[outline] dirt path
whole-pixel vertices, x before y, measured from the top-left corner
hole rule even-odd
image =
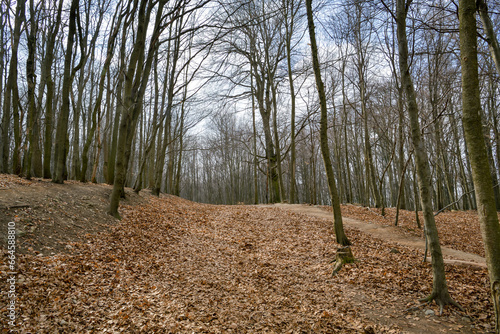
[[[383,240],[392,241],[405,246],[423,250],[425,249],[425,241],[420,238],[404,235],[399,231],[398,227],[390,226],[384,226],[371,223],[366,223],[355,219],[343,217],[343,222],[345,226],[356,228],[366,233],[374,236]],[[484,258],[475,254],[465,252],[442,246],[442,251],[445,258],[445,263],[467,266],[486,268],[486,263]],[[316,217],[328,219],[332,219],[332,213],[326,211],[318,207],[299,204],[280,204],[270,205],[261,205],[264,207],[274,207],[294,212]]]

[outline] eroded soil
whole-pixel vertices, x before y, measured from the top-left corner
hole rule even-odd
[[[71,243],[85,241],[85,234],[95,234],[108,231],[110,226],[115,224],[117,220],[106,213],[112,188],[111,186],[104,184],[84,184],[73,181],[66,181],[64,185],[51,183],[50,180],[36,179],[29,181],[9,175],[0,175],[0,229],[1,233],[0,246],[5,247],[7,226],[8,222],[15,222],[18,241],[18,251],[22,253],[28,252],[45,255],[53,255],[63,252],[71,252],[72,248]],[[123,204],[137,204],[145,202],[144,198],[136,194],[130,189],[126,189],[126,197]]]

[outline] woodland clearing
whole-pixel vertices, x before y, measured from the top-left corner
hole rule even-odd
[[[335,276],[331,277],[332,261],[338,247],[334,239],[331,219],[291,211],[283,206],[267,207],[246,205],[228,206],[200,204],[169,195],[154,197],[144,190],[138,195],[129,190],[120,210],[123,218],[120,222],[106,215],[110,186],[69,182],[63,185],[56,185],[47,180],[34,179],[29,181],[9,175],[0,175],[0,227],[4,236],[9,221],[16,221],[18,249],[16,286],[18,315],[17,326],[21,333],[123,332],[134,333],[468,333],[486,333],[493,330],[493,315],[486,268],[447,264],[446,269],[450,292],[467,313],[448,307],[440,317],[436,305],[413,308],[431,291],[432,277],[430,265],[422,262],[423,250],[373,235],[347,223],[346,232],[353,243],[352,250],[358,262],[347,265]],[[481,240],[474,212],[447,212],[437,216],[442,241],[448,248],[481,255]],[[393,224],[393,219],[380,217],[373,209],[344,205],[344,216],[377,224]],[[6,261],[5,238],[2,238],[1,295],[2,332],[7,332],[6,309]],[[404,212],[399,229],[402,235],[422,236],[411,219],[412,212]]]

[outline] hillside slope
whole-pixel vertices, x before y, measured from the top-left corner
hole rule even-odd
[[[7,231],[7,223],[11,221],[16,222],[16,228],[18,239],[18,250],[23,253],[32,252],[36,254],[50,255],[62,252],[71,252],[71,242],[81,242],[85,240],[85,234],[89,233],[93,234],[107,231],[110,226],[116,223],[115,219],[106,213],[112,187],[105,184],[84,184],[74,181],[66,181],[64,185],[50,183],[50,180],[34,179],[30,181],[11,175],[0,174],[0,231]],[[126,198],[122,204],[135,204],[144,203],[145,199],[126,188]],[[5,247],[6,238],[0,238],[0,245]]]

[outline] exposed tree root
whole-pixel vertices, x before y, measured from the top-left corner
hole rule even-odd
[[[356,261],[349,246],[344,247],[338,249],[334,260],[331,261],[332,263],[335,262],[334,268],[331,275],[334,276],[340,271],[344,263],[352,263]]]
[[[442,295],[443,296],[438,295],[438,293],[434,292],[426,298],[419,299],[419,302],[423,302],[424,303],[420,305],[425,305],[430,303],[434,301],[438,304],[440,309],[439,314],[441,317],[444,307],[444,306],[449,305],[455,306],[463,312],[465,312],[465,310],[455,301],[451,298],[447,292]]]
[[[426,305],[430,304],[430,302],[425,302],[423,303],[422,303],[416,306],[411,307],[405,310],[405,312],[409,312],[412,311],[417,310],[422,307]]]
[[[109,209],[107,213],[115,218],[119,220],[121,220],[121,217],[118,211],[116,209],[116,212],[110,209]]]

